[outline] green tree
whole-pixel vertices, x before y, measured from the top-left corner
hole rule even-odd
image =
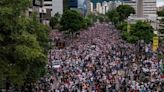
[[[43,76],[46,69],[45,68],[47,60],[48,42],[48,37],[49,29],[45,26],[39,23],[39,22],[36,17],[37,16],[32,17],[28,17],[24,16],[24,14],[31,2],[28,0],[1,0],[0,3],[0,88],[5,86],[5,83],[8,81],[12,86],[16,86],[16,84],[19,88],[28,83],[34,83]]]
[[[159,31],[161,34],[164,34],[164,18],[163,18],[161,19],[160,20],[159,28],[160,26]]]
[[[153,37],[153,30],[152,26],[148,23],[144,21],[145,22],[139,21],[134,25],[134,28],[132,32],[131,30],[131,34],[139,38],[139,40],[143,40],[147,43],[151,42]]]
[[[86,16],[86,18],[85,16],[81,22],[82,22],[82,28],[86,29],[88,27],[92,25],[92,19]]]
[[[82,17],[77,11],[73,10],[65,10],[62,16],[60,23],[61,27],[60,31],[64,31],[65,33],[69,33],[70,35],[70,32],[73,36],[73,32],[74,33],[78,31],[82,28],[82,22],[80,22],[84,20],[83,19]]]
[[[116,26],[119,22],[120,15],[119,14],[116,10],[111,10],[113,11],[110,11],[106,14],[111,22]]]
[[[99,22],[104,22],[105,20],[104,16],[102,15],[98,15],[98,18]]]
[[[97,16],[95,14],[91,13],[87,16],[87,17],[91,19],[91,22],[92,24],[97,21]]]
[[[123,24],[119,26],[119,27],[121,31],[121,35],[123,39],[130,43],[135,43],[139,40],[143,40],[147,43],[151,42],[153,37],[153,30],[152,26],[148,23],[147,22],[137,21],[136,24],[131,24],[131,31],[129,32],[127,31],[127,27],[126,23],[121,23]]]
[[[122,21],[128,18],[129,15],[130,17],[130,14],[135,14],[135,12],[134,8],[128,5],[121,5],[117,7],[116,10],[119,14],[120,15],[119,20]]]
[[[57,13],[50,19],[50,24],[49,24],[52,28],[53,30],[54,28],[54,27],[58,25],[60,22],[60,15],[61,14]]]
[[[157,12],[158,16],[163,16],[164,18],[164,10],[160,11]]]

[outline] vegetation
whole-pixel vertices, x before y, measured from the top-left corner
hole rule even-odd
[[[65,10],[62,16],[60,23],[61,27],[60,31],[64,31],[65,33],[69,33],[70,34],[71,33],[72,34],[80,30],[82,26],[82,22],[80,21],[83,21],[83,18],[77,11],[73,10]]]
[[[30,0],[1,0],[0,3],[0,88],[1,88],[8,85],[19,88],[28,84],[30,84],[34,83],[43,76],[46,70],[45,68],[47,61],[48,41],[48,35],[49,31],[48,27],[44,26],[45,25],[40,24],[35,16],[29,18],[29,17],[24,16],[25,12],[25,11],[30,4]]]
[[[120,28],[122,31],[121,32],[122,34],[122,38],[128,42],[131,43],[135,43],[139,40],[143,40],[147,43],[151,42],[153,37],[153,30],[152,26],[148,23],[143,21],[137,21],[136,24],[131,24],[130,27],[131,25],[130,32],[127,31],[127,25],[128,24],[124,23],[120,26]]]
[[[120,23],[124,22],[124,19],[125,21],[128,17],[129,16],[131,15],[129,14],[134,14],[135,12],[134,8],[128,5],[121,5],[115,9],[111,11],[110,11],[106,14],[111,22],[116,26],[120,25]]]
[[[128,5],[121,5],[117,7],[116,10],[118,12],[119,16],[119,21],[123,21],[128,18],[129,15],[130,17],[130,14],[135,14],[135,12],[134,8]]]
[[[158,16],[164,16],[164,10],[160,11],[157,12]]]
[[[164,10],[160,11],[157,12],[157,13],[160,18],[161,16],[161,19],[159,19],[160,24],[159,25],[159,29],[158,30],[160,34],[164,34],[164,17],[163,19],[164,15]],[[160,39],[160,40],[161,45],[164,41],[164,37],[161,36]]]
[[[152,26],[148,23],[146,22],[138,21],[134,24],[129,24],[125,21],[128,17],[129,16],[131,15],[129,14],[134,14],[135,12],[134,8],[130,7],[132,6],[126,5],[120,5],[120,6],[116,8],[117,9],[111,11],[106,14],[112,23],[120,30],[121,30],[121,35],[123,39],[130,43],[135,43],[139,40],[143,40],[148,43],[151,41],[152,41],[153,34],[153,30]]]
[[[119,22],[120,17],[118,12],[116,11],[118,10],[114,10],[110,11],[106,14],[111,22],[112,22],[116,27]]]
[[[59,13],[56,13],[50,20],[50,24],[49,24],[52,28],[53,30],[54,28],[55,27],[60,23],[60,19],[61,17]]]
[[[95,15],[91,14],[87,16],[83,17],[80,13],[74,10],[65,10],[61,18],[60,23],[60,27],[61,25],[60,31],[61,31],[68,34],[72,34],[72,35],[77,32],[81,29],[83,29],[87,28],[87,27],[92,25],[96,20],[97,17]]]
[[[162,34],[164,34],[164,18],[163,18],[161,19],[160,20],[160,24],[159,25],[160,27],[159,32]],[[164,16],[163,15],[163,17],[164,17]]]

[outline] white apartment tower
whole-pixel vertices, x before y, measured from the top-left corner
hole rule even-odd
[[[94,11],[94,7],[92,2],[90,2],[90,11],[93,12]]]
[[[98,13],[102,13],[102,8],[101,3],[96,3],[96,10]]]
[[[143,7],[144,13],[143,11],[144,15],[156,15],[157,11],[156,1],[158,0],[143,0]]]
[[[102,12],[104,15],[107,11],[108,12],[109,9],[108,4],[105,0],[102,4]]]

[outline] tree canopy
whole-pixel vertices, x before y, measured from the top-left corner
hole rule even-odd
[[[158,16],[163,16],[164,18],[164,10],[160,11],[157,12]]]
[[[117,7],[116,10],[118,13],[120,17],[119,18],[120,21],[124,21],[122,20],[129,18],[127,17],[131,15],[129,14],[135,14],[135,12],[134,8],[128,5],[121,5]]]
[[[83,17],[80,15],[81,14],[74,10],[65,10],[62,16],[60,23],[61,27],[60,31],[63,31],[67,33],[72,33],[73,34],[75,32],[79,31],[82,27],[82,22],[80,21],[83,21]]]
[[[59,13],[56,13],[50,20],[50,25],[52,28],[52,29],[60,23],[60,17],[61,17]]]
[[[30,4],[30,0],[1,0],[0,3],[0,87],[3,87],[7,81],[12,85],[14,86],[16,85],[20,87],[24,85],[26,83],[33,83],[37,81],[44,74],[45,70],[45,66],[47,61],[48,41],[48,35],[49,31],[48,27],[47,27],[43,25],[37,20],[36,16],[30,17],[28,17],[24,16],[27,9]]]
[[[113,11],[109,11],[107,14],[108,17],[111,22],[115,25],[119,22],[120,15],[119,14],[116,10],[111,10]]]
[[[143,40],[147,43],[151,42],[153,37],[153,30],[152,26],[148,23],[144,21],[137,21],[136,24],[130,24],[131,28],[129,33],[126,28],[127,28],[127,24],[126,23],[122,23],[122,26],[120,26],[120,30],[123,30],[121,31],[122,35],[122,38],[128,42],[131,43],[135,43],[139,40]]]
[[[134,14],[135,12],[134,8],[128,5],[121,5],[117,7],[117,8],[110,11],[106,14],[111,22],[116,26],[120,23],[124,21],[124,20],[128,18],[129,15],[130,17],[130,14]]]

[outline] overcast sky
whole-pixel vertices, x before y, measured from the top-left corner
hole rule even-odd
[[[161,6],[164,5],[164,0],[157,0],[157,6]]]

